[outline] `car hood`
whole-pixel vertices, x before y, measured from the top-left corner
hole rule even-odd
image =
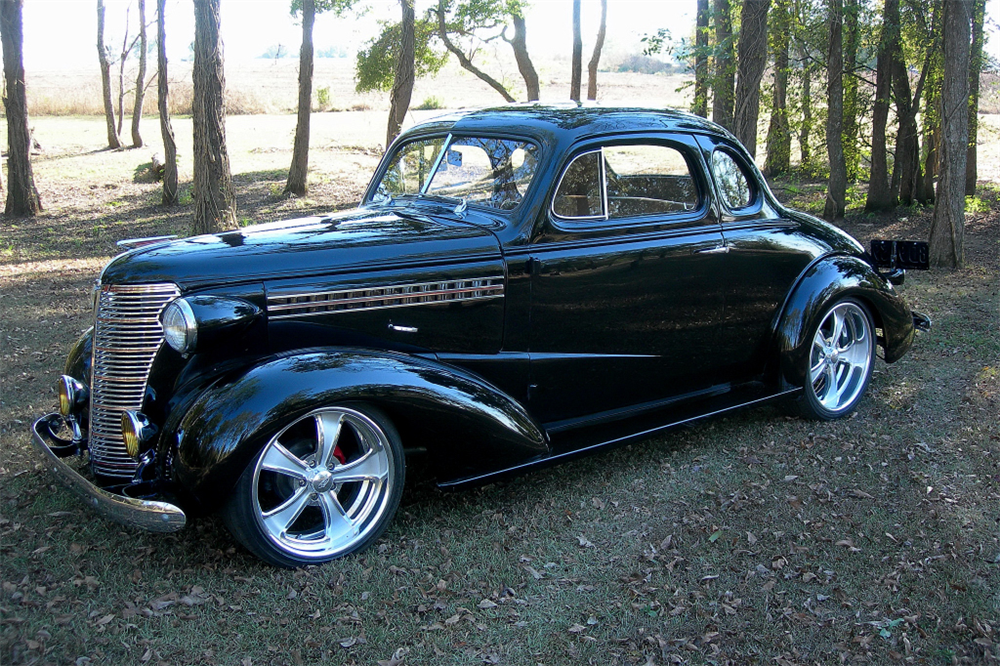
[[[112,259],[102,274],[101,283],[109,284],[174,282],[184,291],[201,287],[292,277],[303,277],[395,266],[432,264],[440,260],[455,262],[499,257],[500,253],[497,239],[491,232],[468,221],[405,210],[356,209],[334,215],[304,218],[244,228],[236,231],[192,237],[138,248]]]

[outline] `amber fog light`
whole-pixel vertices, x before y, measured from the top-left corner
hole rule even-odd
[[[145,445],[157,432],[156,426],[152,424],[144,414],[134,411],[124,411],[121,417],[122,436],[128,455],[137,460]]]
[[[59,400],[59,407],[61,415],[65,417],[75,413],[85,406],[89,397],[87,387],[77,380],[69,376],[63,375],[58,382],[57,389]]]

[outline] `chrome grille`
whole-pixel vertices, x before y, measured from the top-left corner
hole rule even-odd
[[[103,285],[100,290],[97,307],[93,351],[89,444],[92,466],[95,473],[113,477],[132,478],[138,464],[127,453],[121,437],[121,415],[123,411],[141,409],[152,362],[164,339],[159,317],[166,305],[179,296],[179,289],[172,283],[140,285]]]

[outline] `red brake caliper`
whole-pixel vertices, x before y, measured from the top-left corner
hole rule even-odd
[[[346,464],[346,457],[338,444],[333,451],[333,455],[337,458],[341,465]]]

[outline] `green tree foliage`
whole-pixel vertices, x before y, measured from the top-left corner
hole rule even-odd
[[[399,23],[383,23],[381,33],[358,51],[355,75],[357,92],[389,92],[393,85],[401,38],[401,27]],[[437,27],[435,21],[428,19],[417,19],[415,26],[415,70],[418,77],[436,74],[446,62],[447,54],[439,52],[432,47],[431,40],[435,36]]]

